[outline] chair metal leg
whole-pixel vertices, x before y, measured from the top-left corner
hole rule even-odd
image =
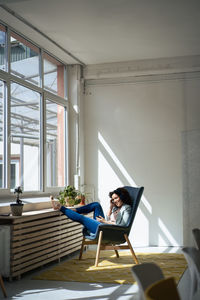
[[[84,248],[85,242],[85,238],[83,235],[82,243],[79,256],[79,260],[81,260]]]
[[[136,256],[131,244],[128,238],[127,234],[124,234],[124,236],[128,245],[132,255],[136,264],[139,264],[139,262]]]
[[[0,277],[0,284],[5,298],[6,297],[7,299],[7,296],[4,284],[1,274]]]
[[[101,247],[101,243],[103,235],[103,231],[100,231],[99,233],[99,237],[98,242],[96,255],[95,266],[96,268],[98,265],[99,258]]]

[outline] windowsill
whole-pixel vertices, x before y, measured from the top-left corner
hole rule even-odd
[[[23,212],[38,210],[47,209],[52,207],[51,204],[49,197],[36,197],[34,198],[23,198],[22,200],[24,205],[23,210]],[[0,203],[0,214],[10,213],[10,204],[12,204],[16,202],[14,201],[7,200],[5,201]]]

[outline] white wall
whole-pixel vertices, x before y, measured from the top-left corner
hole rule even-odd
[[[182,175],[184,161],[183,133],[187,131],[189,114],[192,121],[192,115],[197,121],[200,110],[197,100],[199,93],[199,79],[191,78],[186,79],[183,75],[168,74],[167,76],[159,75],[138,78],[124,77],[120,79],[120,74],[116,75],[117,79],[109,80],[98,79],[98,73],[95,80],[86,79],[86,90],[84,102],[85,132],[85,184],[94,184],[96,200],[100,200],[105,210],[108,202],[108,192],[119,186],[127,185],[144,186],[144,196],[139,208],[131,235],[131,240],[135,246],[156,245],[162,246],[169,245],[183,245],[183,209],[184,205],[183,188],[185,180]],[[193,111],[190,111],[190,102],[193,102]],[[199,122],[193,120],[198,128]],[[192,85],[195,80],[195,91]]]
[[[191,246],[195,244],[191,232],[193,228],[200,228],[200,198],[199,194],[200,172],[200,105],[200,81],[197,77],[197,79],[189,80],[185,83],[185,94],[184,92],[185,100],[185,116],[186,130],[182,133],[183,167],[183,188],[184,226],[183,230],[184,238],[184,243]]]

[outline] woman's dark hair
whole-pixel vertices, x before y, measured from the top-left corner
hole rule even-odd
[[[128,192],[125,188],[122,187],[118,188],[115,190],[109,193],[109,196],[111,199],[113,194],[117,194],[124,204],[132,205],[132,201],[130,196]]]

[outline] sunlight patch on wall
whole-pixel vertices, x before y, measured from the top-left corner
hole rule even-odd
[[[105,140],[99,132],[98,135],[98,139],[101,143],[104,148],[110,156],[114,162],[115,164],[123,175],[127,180],[131,186],[136,186],[136,185],[134,181],[123,166],[122,164],[114,153],[109,146]]]
[[[115,187],[123,186],[125,184],[121,181],[120,181],[118,177],[111,167],[108,163],[105,157],[102,159],[103,155],[99,149],[98,168],[98,187],[99,191],[104,189],[104,185]],[[106,152],[115,164],[115,165],[120,172],[126,179],[129,185],[135,187],[137,186],[133,179],[132,178],[128,173],[124,167],[110,147],[103,137],[99,131],[98,134],[98,139],[101,144],[105,150]],[[152,214],[152,207],[144,196],[143,195],[141,200],[144,205],[149,213]],[[102,195],[98,195],[99,197]]]
[[[132,244],[135,246],[148,246],[149,244],[149,221],[148,219],[139,207],[138,208],[137,213],[134,221],[134,225],[131,230],[131,236],[133,236],[133,239],[131,239]]]
[[[107,161],[103,154],[102,155],[101,151],[98,151],[98,185],[100,189],[105,189],[115,188],[119,186],[122,186],[123,184],[122,182],[114,171],[113,169]]]
[[[158,218],[158,223],[159,227],[162,232],[162,237],[160,233],[159,236],[158,245],[167,246],[177,246],[179,245],[177,241],[174,238],[167,228],[166,226],[160,218]]]

